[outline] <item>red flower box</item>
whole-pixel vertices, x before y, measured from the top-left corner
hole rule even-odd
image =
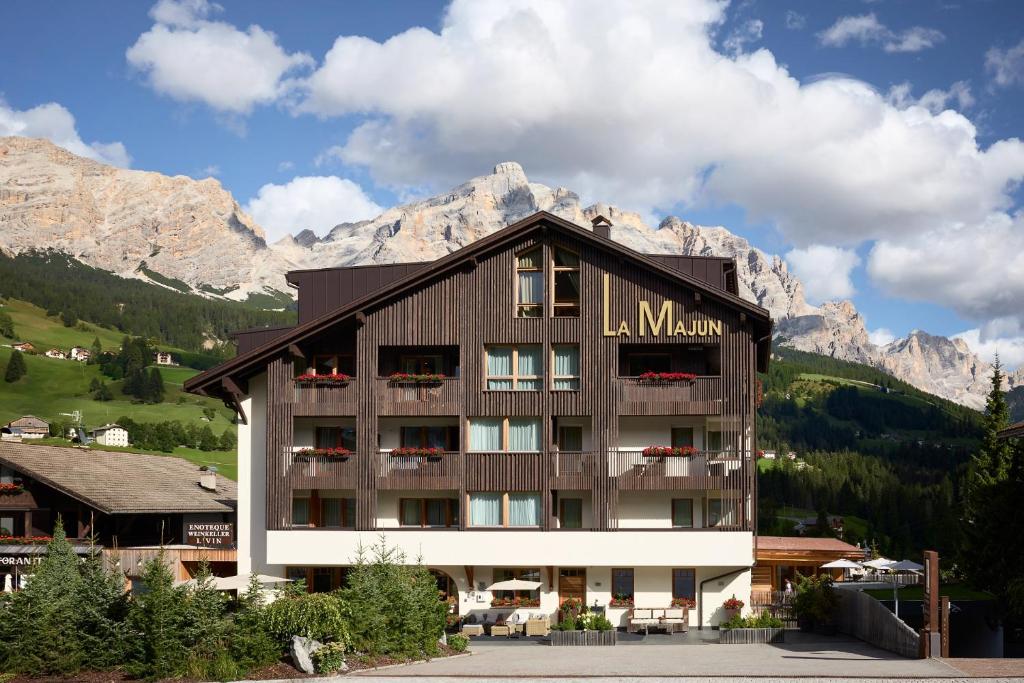
[[[609,603],[609,607],[616,608],[632,608],[634,605],[634,598],[628,597],[613,597]]]
[[[332,448],[304,448],[295,452],[295,457],[300,458],[323,457],[330,459],[342,459],[347,458],[352,455],[351,451],[342,447],[336,447]]]
[[[314,384],[339,385],[349,383],[353,378],[350,376],[342,373],[336,374],[314,374],[311,373],[298,376],[294,378],[295,382],[301,384]]]
[[[442,449],[434,447],[399,447],[391,450],[390,454],[393,456],[423,456],[432,457],[441,456],[444,452]]]
[[[389,375],[389,380],[394,383],[414,383],[418,384],[429,383],[438,383],[446,378],[445,374],[435,373],[419,374],[411,373],[397,372]]]
[[[696,607],[696,603],[694,599],[686,598],[673,598],[670,606],[676,608],[694,609]]]
[[[540,602],[539,598],[494,598],[491,602],[491,607],[540,607]]]
[[[694,373],[672,372],[643,372],[639,377],[642,381],[661,382],[693,382],[697,377]]]
[[[0,536],[0,545],[39,545],[46,544],[53,540],[52,537],[46,536],[33,536],[29,537],[21,536]]]
[[[22,484],[8,483],[0,483],[0,495],[16,495],[24,492],[25,488]]]
[[[665,446],[649,446],[643,450],[642,455],[646,457],[689,457],[698,453],[697,448],[690,446],[677,447]]]

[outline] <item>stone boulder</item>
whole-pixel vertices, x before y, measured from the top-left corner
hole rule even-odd
[[[296,668],[307,674],[316,674],[316,669],[313,659],[313,654],[324,646],[323,644],[313,639],[295,635],[292,637],[290,651],[291,657]]]

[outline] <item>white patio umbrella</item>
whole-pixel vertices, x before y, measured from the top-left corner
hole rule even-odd
[[[501,581],[494,583],[487,588],[488,591],[521,590],[538,590],[542,584],[538,581],[529,581],[518,579],[511,579],[509,580]]]
[[[862,564],[846,559],[841,559],[821,565],[821,568],[833,568],[850,569],[861,568]]]
[[[895,563],[895,561],[884,558],[879,558],[862,563],[863,566],[871,569],[880,570],[885,570],[890,565]]]
[[[900,587],[897,583],[895,577],[895,572],[908,571],[916,572],[925,568],[920,564],[906,559],[900,561],[891,563],[884,568],[893,574],[894,614],[899,617],[898,606],[899,608],[898,597],[898,588]]]
[[[235,575],[227,577],[212,577],[212,587],[216,590],[222,591],[241,590],[248,588],[250,580],[250,575]],[[257,574],[257,581],[262,585],[290,582],[292,579],[261,574]],[[185,585],[193,586],[197,585],[197,579],[192,579],[181,583]]]

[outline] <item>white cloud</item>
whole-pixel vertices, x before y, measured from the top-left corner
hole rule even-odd
[[[985,66],[987,71],[992,74],[993,81],[995,85],[1006,87],[1014,85],[1024,85],[1024,39],[1015,46],[1004,50],[993,46],[987,51]]]
[[[793,249],[784,256],[790,268],[803,282],[808,300],[815,304],[828,300],[847,299],[853,296],[856,291],[851,279],[851,273],[860,263],[860,258],[854,251],[825,245],[813,245],[806,248]]]
[[[752,19],[745,22],[733,29],[723,42],[723,46],[726,51],[735,55],[744,52],[746,45],[760,41],[762,37],[764,25],[762,20],[756,19]]]
[[[295,164],[291,161],[286,160],[280,162],[277,167],[278,172],[286,172],[294,169]]]
[[[851,43],[858,43],[863,46],[874,45],[881,45],[886,52],[900,53],[905,52],[917,52],[932,47],[945,39],[945,35],[936,29],[918,26],[912,27],[900,32],[895,32],[879,21],[874,12],[863,15],[841,17],[831,26],[818,34],[820,44],[827,47],[842,47]]]
[[[337,145],[332,145],[318,154],[314,159],[314,165],[319,168],[319,167],[338,161],[343,160],[344,156],[344,147]]]
[[[288,53],[278,43],[275,34],[254,25],[243,31],[225,22],[207,20],[208,16],[221,10],[219,6],[203,0],[160,0],[149,13],[156,23],[125,52],[129,64],[144,73],[153,89],[177,100],[202,102],[222,113],[239,115],[248,113],[255,105],[271,103],[283,97],[292,86],[289,74],[313,65],[312,57],[304,53]]]
[[[966,81],[956,81],[947,90],[937,89],[929,90],[920,97],[915,99],[912,95],[912,83],[904,82],[891,87],[887,95],[888,99],[893,106],[902,109],[912,106],[919,106],[923,107],[933,114],[938,114],[948,108],[952,104],[962,111],[972,108],[975,101],[969,85]]]
[[[972,350],[988,362],[993,362],[997,354],[1005,368],[1012,371],[1024,365],[1024,335],[1019,327],[1015,333],[1000,334],[998,330],[989,331],[985,327],[971,329],[953,336],[963,339]]]
[[[128,167],[132,160],[121,142],[102,143],[98,142],[87,143],[82,140],[77,130],[74,116],[62,105],[52,102],[44,104],[25,110],[15,110],[0,98],[0,136],[18,136],[48,139],[55,144],[75,154],[120,167]]]
[[[215,164],[210,164],[199,171],[197,175],[198,178],[215,177],[220,175],[221,171],[219,165]]]
[[[882,327],[868,332],[869,339],[872,343],[878,346],[884,346],[895,340],[895,335],[887,328]]]
[[[787,10],[785,17],[785,25],[788,30],[802,30],[806,25],[806,16],[793,10]]]
[[[374,217],[382,212],[382,208],[370,199],[359,185],[349,180],[331,176],[308,176],[294,178],[284,185],[268,184],[261,187],[256,196],[247,203],[245,209],[266,231],[270,242],[307,228],[321,236],[339,223],[362,220]]]

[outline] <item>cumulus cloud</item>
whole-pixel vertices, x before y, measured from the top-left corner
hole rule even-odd
[[[1008,333],[1004,331],[990,331],[983,327],[967,330],[953,336],[963,339],[972,350],[988,362],[993,362],[997,354],[1005,368],[1011,370],[1024,366],[1024,333],[1018,328],[1015,333]]]
[[[806,248],[793,249],[784,256],[790,268],[803,282],[808,300],[815,304],[828,300],[852,298],[856,291],[851,279],[851,273],[860,263],[860,258],[854,251],[826,245],[813,245]]]
[[[919,98],[912,97],[912,84],[906,82],[892,86],[889,91],[888,98],[893,105],[901,109],[911,106],[922,106],[933,114],[937,114],[943,111],[953,104],[962,111],[973,107],[975,101],[969,85],[966,81],[957,81],[947,89],[933,89],[928,91]]]
[[[266,231],[269,241],[273,242],[286,235],[309,229],[321,236],[339,223],[369,219],[381,213],[382,209],[354,182],[334,176],[305,176],[294,178],[286,184],[267,184],[261,187],[256,196],[249,201],[245,208]]]
[[[758,19],[751,19],[743,23],[732,30],[723,42],[723,46],[726,51],[734,55],[743,52],[748,44],[752,44],[761,40],[764,26],[762,21]]]
[[[48,139],[55,144],[75,154],[120,167],[129,167],[131,159],[124,145],[120,142],[111,142],[107,143],[95,142],[87,143],[82,140],[76,126],[75,118],[68,109],[57,103],[51,102],[25,110],[15,110],[0,98],[0,136],[18,136]]]
[[[1024,38],[1016,46],[1006,49],[1001,49],[997,47],[992,47],[987,51],[985,65],[986,69],[991,75],[995,85],[1005,87],[1015,85],[1024,85]]]
[[[895,340],[895,336],[892,331],[887,328],[879,328],[868,332],[868,335],[871,342],[878,346],[884,346]]]
[[[160,0],[149,13],[156,23],[125,52],[128,63],[143,73],[153,90],[183,102],[201,102],[224,114],[245,115],[256,105],[274,102],[284,96],[293,84],[290,75],[313,64],[312,58],[304,53],[289,53],[280,46],[275,35],[258,26],[251,26],[243,31],[226,22],[212,21],[207,17],[221,10],[220,6],[203,0]]]
[[[858,43],[862,46],[879,45],[888,53],[918,52],[932,47],[945,39],[945,35],[937,29],[917,26],[898,32],[893,31],[880,21],[874,13],[860,15],[839,17],[833,25],[818,34],[820,44],[827,47],[842,47],[851,43]]]
[[[786,28],[790,30],[802,30],[806,25],[806,16],[793,10],[787,10],[784,21]]]

